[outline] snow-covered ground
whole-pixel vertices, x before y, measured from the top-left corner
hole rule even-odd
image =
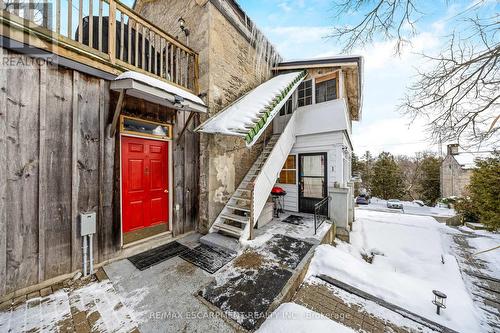
[[[500,279],[500,248],[495,248],[500,246],[500,233],[494,233],[482,230],[474,230],[470,228],[464,226],[459,228],[461,230],[475,235],[479,237],[472,238],[468,238],[468,243],[476,249],[475,258],[483,260],[487,265],[487,269],[492,277]]]
[[[439,223],[433,217],[391,213],[356,209],[357,220],[353,225],[351,236],[351,244],[341,243],[336,247],[325,245],[318,247],[307,274],[309,276],[325,274],[443,325],[461,332],[480,332],[486,329],[480,325],[483,320],[482,313],[473,302],[462,278],[460,270],[452,249],[452,235],[458,231]],[[431,302],[433,298],[432,290],[439,290],[448,295],[447,307],[439,317],[435,312],[435,307]],[[375,255],[371,264],[363,259],[362,254]]]
[[[354,333],[355,331],[322,315],[308,309],[300,305],[293,303],[284,303],[277,308],[266,321],[265,321],[257,332],[264,333],[298,333],[321,332],[348,333]]]
[[[416,203],[407,201],[402,201],[404,210],[404,213],[408,214],[419,215],[433,216],[442,217],[450,217],[456,214],[454,210],[446,208],[436,207],[421,206]],[[398,212],[399,210],[387,208],[387,200],[376,198],[372,198],[370,205],[359,205],[358,209],[365,210],[373,210],[389,212]]]

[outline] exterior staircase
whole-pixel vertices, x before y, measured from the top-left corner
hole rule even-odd
[[[266,144],[261,154],[256,160],[211,227],[210,232],[218,232],[225,235],[243,240],[245,240],[251,237],[251,231],[255,225],[268,199],[272,189],[287,158],[295,142],[295,114],[293,114],[282,133],[273,135]]]

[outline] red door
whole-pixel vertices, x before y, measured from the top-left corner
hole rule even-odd
[[[168,225],[168,142],[123,136],[121,140],[122,148],[122,220],[124,233],[164,223]]]

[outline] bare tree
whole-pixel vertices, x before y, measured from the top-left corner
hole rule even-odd
[[[446,37],[443,44],[448,46],[436,55],[421,55],[428,60],[429,66],[419,70],[415,82],[410,85],[400,110],[413,118],[422,116],[427,119],[431,136],[434,141],[461,141],[467,145],[475,145],[487,140],[491,143],[499,143],[500,121],[500,69],[499,65],[500,45],[500,25],[498,12],[489,12],[484,8],[490,4],[485,0],[478,0],[452,17],[447,21],[457,28]],[[365,47],[377,39],[394,40],[396,54],[400,54],[404,45],[410,42],[417,32],[416,23],[423,13],[421,6],[423,2],[410,0],[345,0],[335,5],[337,9],[336,16],[338,20],[353,12],[363,12],[362,16],[355,25],[335,27],[330,37],[339,39],[344,46],[344,51],[348,52],[357,47]],[[453,1],[442,0],[441,4],[448,7]]]

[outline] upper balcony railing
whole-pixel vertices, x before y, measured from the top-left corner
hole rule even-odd
[[[107,64],[115,73],[127,70],[132,70],[141,72],[161,78],[190,91],[197,93],[198,87],[198,54],[117,0],[24,0],[0,0],[1,11],[0,18],[3,27],[2,34],[6,36],[5,25],[12,29],[24,30],[31,34],[34,30],[38,36],[46,37],[53,43]]]

